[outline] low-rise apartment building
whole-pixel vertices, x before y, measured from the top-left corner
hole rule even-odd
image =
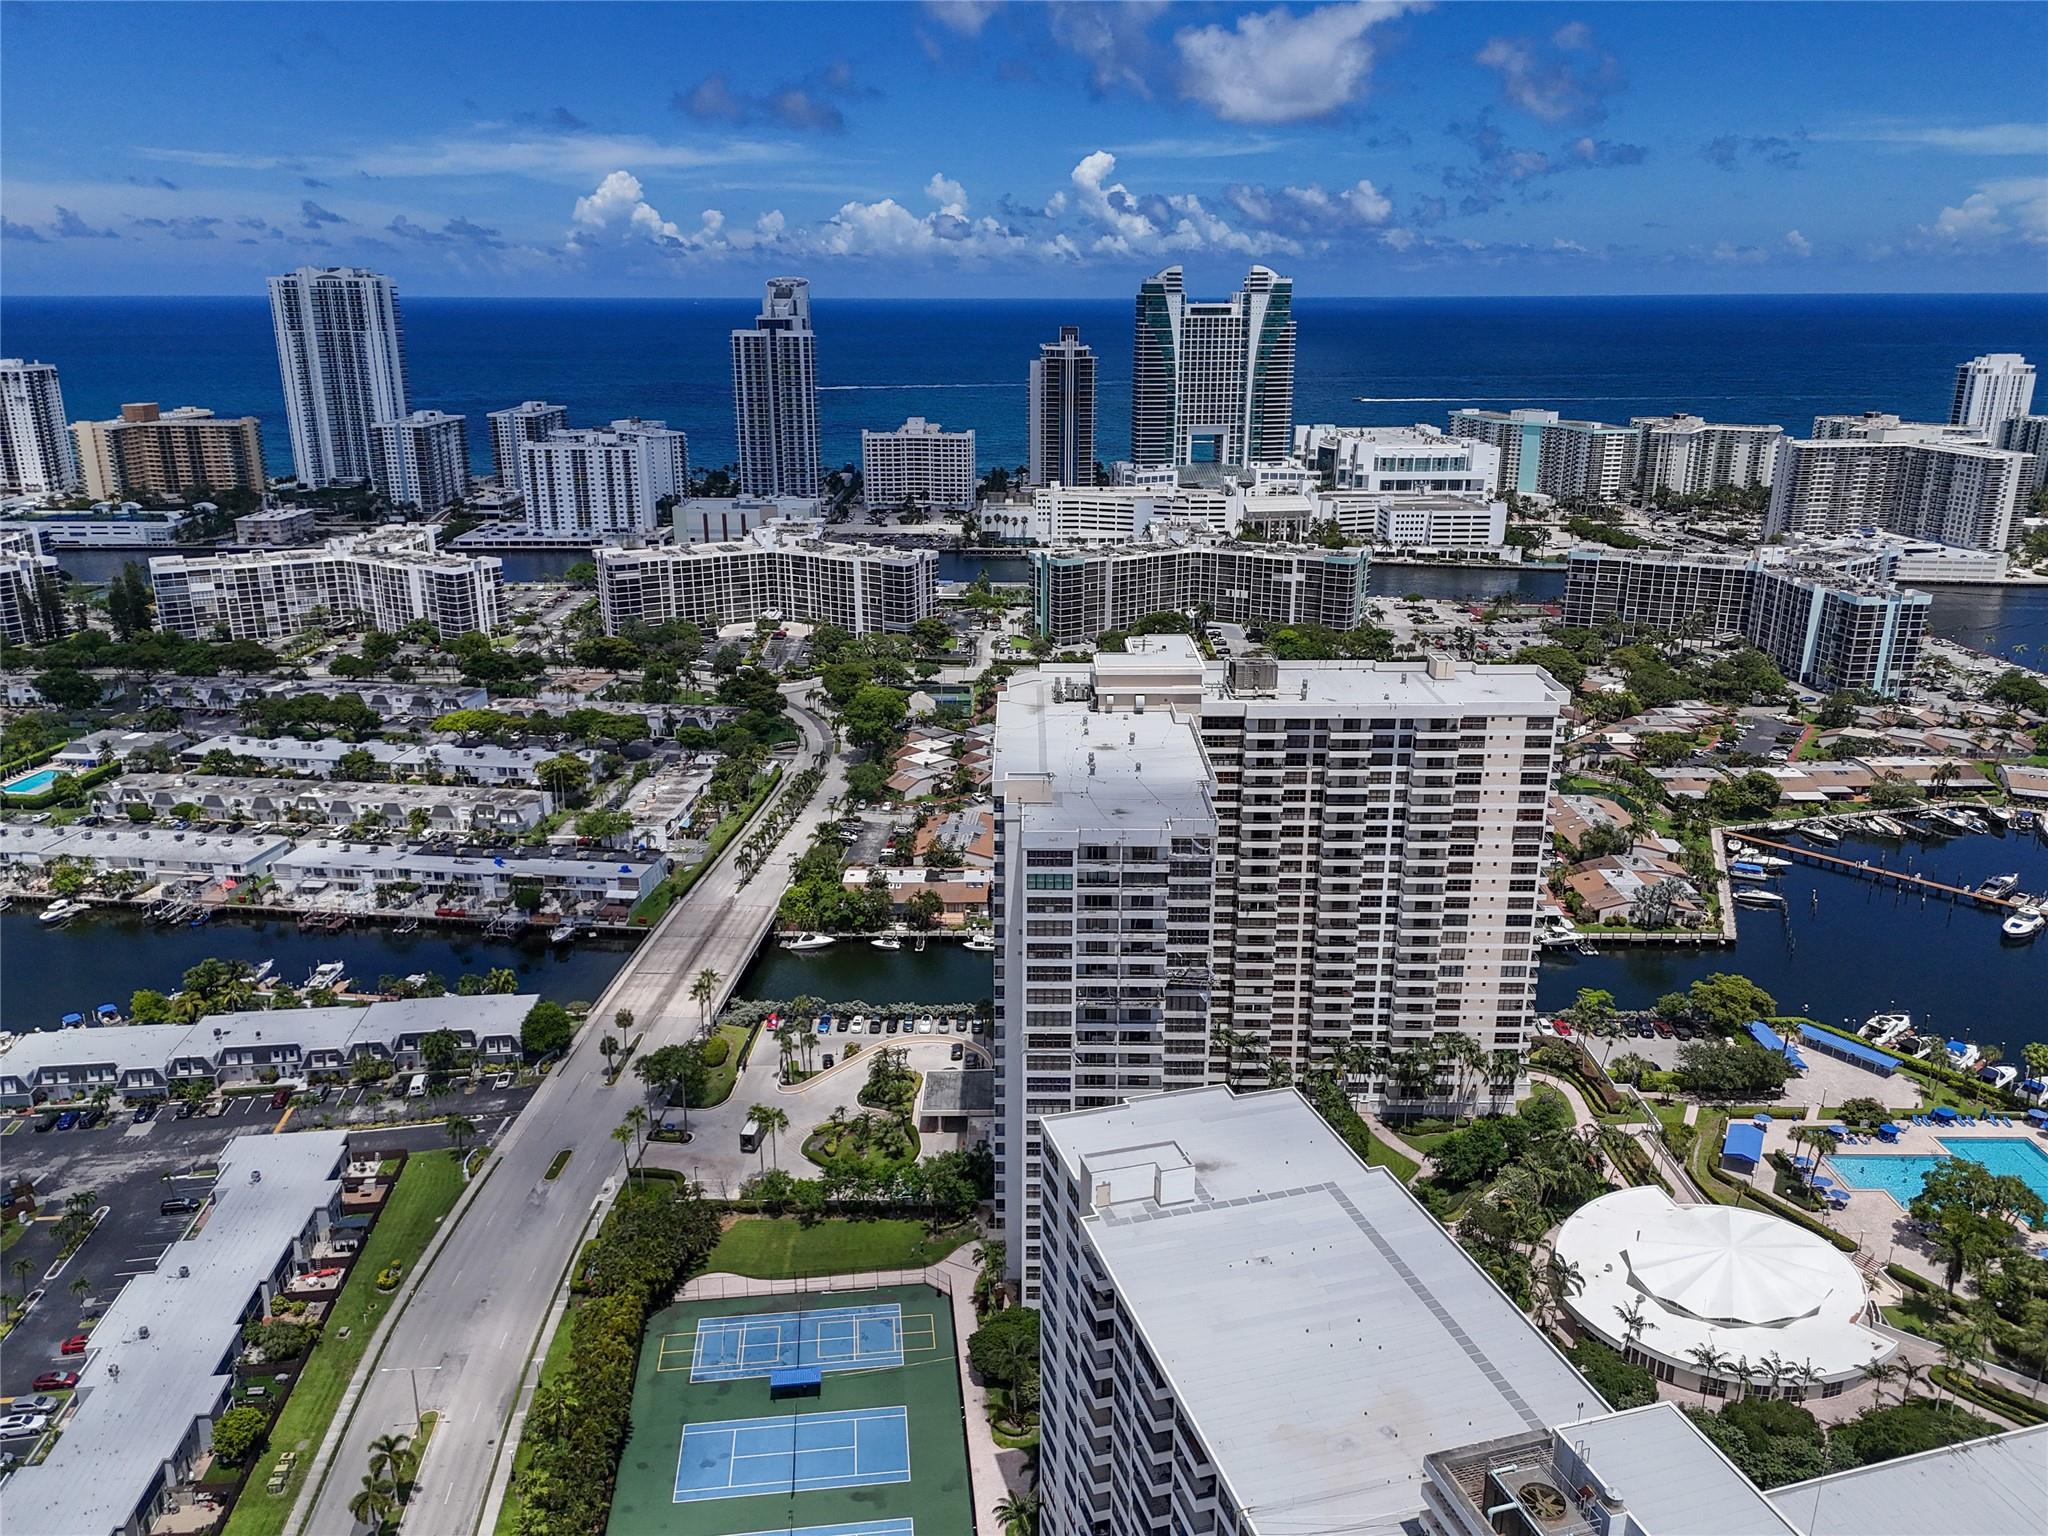
[[[1366,619],[1368,559],[1365,549],[1235,542],[1170,534],[1119,547],[1058,549],[1032,552],[1034,614],[1038,632],[1063,645],[1088,640],[1105,631],[1121,630],[1147,614],[1205,609],[1213,619],[1263,630],[1310,623],[1344,631],[1360,626]]]
[[[60,859],[76,862],[97,873],[133,872],[149,879],[244,879],[266,872],[292,846],[288,838],[271,834],[222,834],[149,827],[65,827],[17,822],[0,824],[0,869],[34,872]]]
[[[191,638],[278,639],[322,619],[393,632],[422,619],[445,635],[495,631],[503,625],[503,565],[497,558],[440,552],[432,525],[385,529],[332,541],[320,548],[157,557],[149,561],[159,628]]]
[[[317,515],[311,508],[279,507],[239,517],[235,520],[235,538],[238,543],[253,547],[286,548],[311,542],[317,535]]]
[[[935,610],[938,557],[935,551],[832,543],[817,536],[812,525],[769,525],[733,542],[596,550],[600,611],[606,634],[683,618],[705,627],[774,614],[782,619],[838,625],[858,634],[903,631]]]
[[[350,743],[328,738],[309,740],[291,737],[267,738],[228,733],[200,740],[183,750],[182,759],[197,766],[214,750],[253,760],[267,769],[319,778],[331,777],[340,758],[354,751],[364,751],[377,760],[395,778],[435,776],[457,782],[489,785],[536,784],[538,764],[559,753],[545,747],[511,747],[488,743],[469,745],[451,742],[403,743],[380,741]]]
[[[1345,535],[1382,548],[1441,550],[1501,549],[1505,540],[1509,512],[1505,502],[1483,495],[1432,493],[1340,491],[1323,492],[1315,498],[1320,514],[1317,521],[1334,521]]]
[[[1294,428],[1295,460],[1318,474],[1326,489],[1372,492],[1446,494],[1492,498],[1499,489],[1501,454],[1492,443],[1449,435],[1424,423],[1409,427],[1374,427],[1321,424]]]
[[[368,826],[420,833],[516,835],[539,825],[554,809],[554,797],[541,789],[511,786],[492,788],[395,783],[363,783],[323,779],[268,779],[202,774],[127,773],[96,788],[94,806],[103,816],[129,816],[131,807],[144,807],[157,819],[171,819],[181,807],[194,807],[204,819],[331,827]]]
[[[442,905],[473,910],[510,901],[518,887],[539,888],[542,901],[562,910],[588,905],[629,908],[648,895],[668,871],[666,856],[641,852],[580,856],[511,850],[466,852],[435,845],[394,847],[384,844],[322,839],[303,842],[273,860],[268,871],[288,895],[308,901],[375,892],[381,887],[406,886],[416,888],[407,899],[432,898]]]

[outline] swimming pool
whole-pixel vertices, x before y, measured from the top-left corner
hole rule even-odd
[[[1944,1159],[1927,1155],[1840,1153],[1831,1153],[1826,1160],[1843,1182],[1855,1188],[1888,1192],[1902,1207],[1921,1193],[1925,1175]],[[1997,1174],[2013,1174],[2048,1200],[2048,1153],[2035,1141],[2018,1137],[1943,1140],[1939,1143],[1952,1155],[1967,1157]]]
[[[41,794],[52,786],[59,776],[59,769],[43,768],[23,774],[0,786],[0,793],[17,796],[31,796]]]

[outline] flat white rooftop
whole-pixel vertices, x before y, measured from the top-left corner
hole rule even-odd
[[[1047,1117],[1044,1142],[1087,1185],[1102,1174],[1119,1198],[1084,1218],[1083,1229],[1126,1302],[1138,1330],[1230,1492],[1257,1532],[1392,1530],[1422,1511],[1425,1454],[1568,1423],[1603,1408],[1592,1389],[1388,1172],[1364,1166],[1293,1090],[1236,1096],[1222,1086],[1148,1097],[1114,1108]],[[1152,1163],[1158,1179],[1137,1177],[1137,1161]]]
[[[0,1509],[9,1532],[98,1536],[121,1529],[149,1494],[159,1470],[177,1454],[195,1419],[221,1401],[244,1315],[261,1284],[274,1273],[315,1213],[335,1198],[347,1138],[344,1132],[307,1132],[287,1136],[249,1135],[236,1138],[223,1153],[208,1219],[192,1238],[172,1244],[155,1270],[130,1281],[94,1330],[77,1393],[78,1406],[45,1462],[16,1472],[0,1493]]]
[[[1085,701],[1057,699],[1049,681],[1019,678],[1005,693],[998,706],[994,783],[1012,803],[1036,808],[1038,821],[1067,822],[1080,829],[1109,832],[1122,825],[1153,830],[1177,818],[1205,824],[1211,820],[1207,767],[1192,723],[1166,712],[1104,714],[1091,712]]]

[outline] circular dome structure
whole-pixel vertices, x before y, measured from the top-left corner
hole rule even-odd
[[[1776,1383],[1798,1390],[1858,1376],[1862,1366],[1895,1346],[1860,1323],[1867,1300],[1862,1276],[1845,1254],[1817,1235],[1763,1212],[1714,1205],[1678,1206],[1654,1186],[1612,1192],[1581,1207],[1559,1228],[1554,1246],[1559,1259],[1575,1266],[1584,1285],[1565,1305],[1584,1331],[1663,1367],[1658,1375],[1687,1382],[1766,1380],[1764,1361],[1780,1362]]]

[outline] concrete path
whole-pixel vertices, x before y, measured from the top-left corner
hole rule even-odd
[[[609,1133],[645,1095],[635,1078],[610,1087],[594,1040],[620,1008],[633,1011],[643,1051],[692,1038],[700,1012],[688,989],[704,968],[721,973],[714,1017],[769,929],[789,872],[845,783],[839,763],[829,757],[829,730],[788,688],[805,744],[783,782],[811,763],[825,763],[827,779],[752,881],[742,884],[731,849],[662,920],[599,999],[574,1048],[556,1066],[500,1145],[492,1176],[476,1191],[465,1216],[445,1236],[437,1258],[415,1271],[381,1355],[366,1359],[355,1405],[316,1464],[288,1529],[310,1536],[352,1536],[358,1527],[347,1508],[375,1436],[414,1424],[407,1366],[417,1368],[420,1404],[442,1415],[420,1475],[408,1525],[443,1536],[465,1536],[477,1528],[531,1356],[545,1347],[545,1323],[585,1222],[615,1189],[622,1165]],[[574,1153],[554,1180],[544,1176],[563,1149]]]

